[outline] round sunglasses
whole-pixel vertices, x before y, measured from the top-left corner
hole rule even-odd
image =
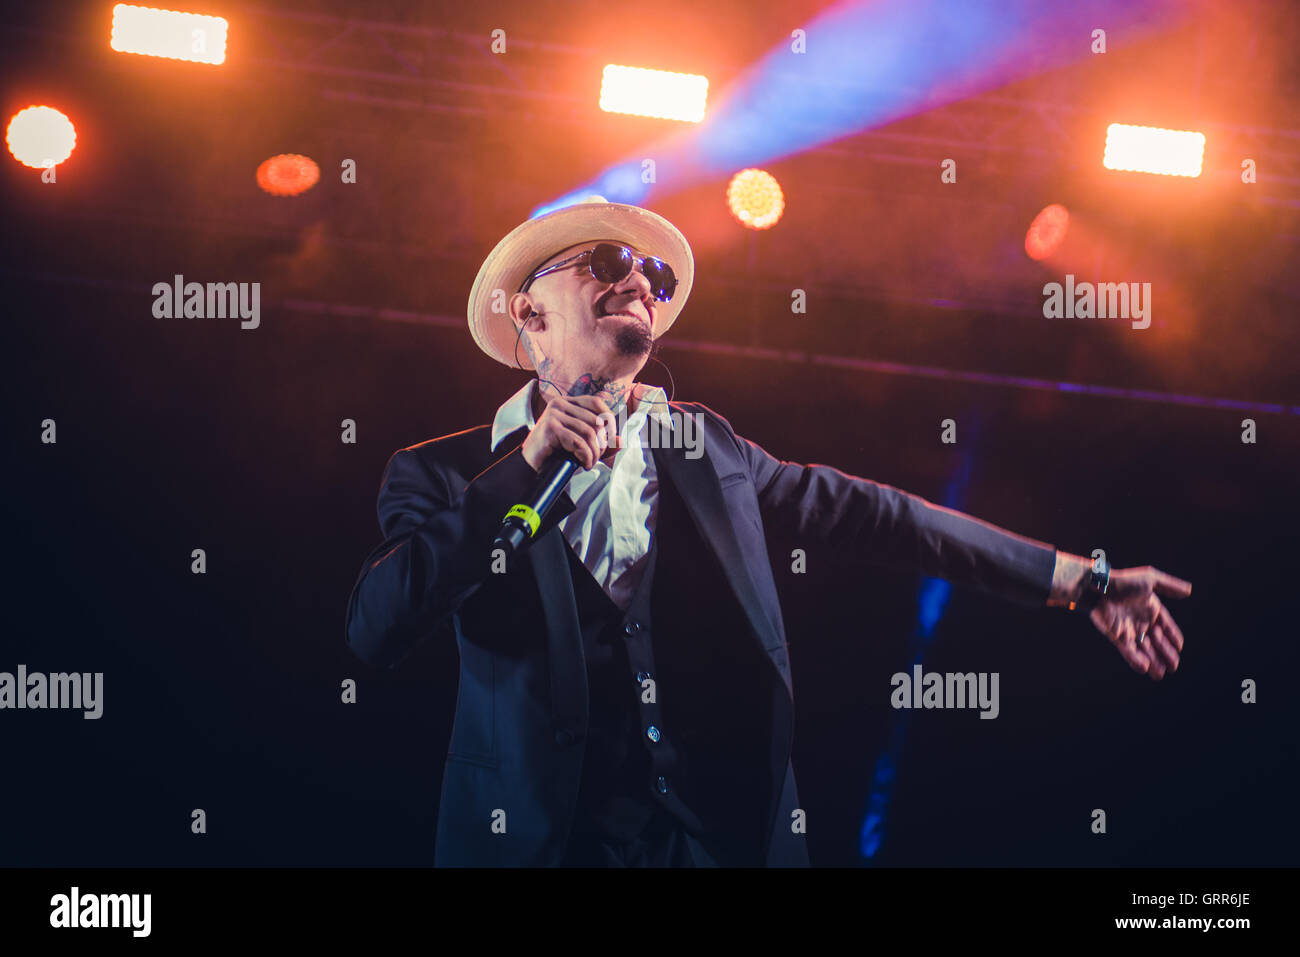
[[[520,292],[525,292],[534,280],[562,268],[583,256],[589,256],[588,267],[593,278],[602,283],[613,284],[623,281],[635,268],[639,268],[650,284],[652,293],[657,301],[670,301],[678,282],[671,267],[658,258],[638,255],[626,245],[602,241],[589,250],[585,250],[552,265],[531,273],[520,287]]]

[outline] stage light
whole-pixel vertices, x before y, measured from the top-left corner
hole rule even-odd
[[[1103,164],[1107,169],[1133,171],[1176,176],[1197,177],[1201,174],[1206,136],[1197,132],[1117,124],[1108,126]]]
[[[609,64],[603,70],[600,108],[605,111],[679,120],[699,123],[704,117],[707,96],[708,80],[705,76],[670,72]]]
[[[114,6],[110,46],[115,51],[183,60],[214,65],[224,63],[228,24],[225,18],[124,4]]]
[[[319,167],[313,160],[306,156],[298,154],[280,154],[263,161],[256,170],[256,178],[259,186],[268,193],[279,196],[292,196],[301,194],[314,186],[319,179]]]
[[[68,117],[57,109],[42,105],[26,107],[11,118],[6,134],[8,149],[17,161],[28,167],[42,169],[61,163],[68,159],[75,147],[76,137],[75,128]]]
[[[1027,230],[1024,243],[1026,252],[1032,260],[1043,260],[1056,251],[1065,237],[1069,223],[1069,214],[1066,208],[1059,204],[1050,204],[1039,212]]]
[[[748,228],[757,230],[770,228],[781,218],[784,208],[783,192],[775,177],[763,170],[751,168],[742,170],[733,176],[727,188],[727,202],[733,217],[740,223]]]

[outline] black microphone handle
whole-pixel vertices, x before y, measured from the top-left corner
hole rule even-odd
[[[526,500],[538,513],[543,519],[566,486],[574,473],[583,467],[571,451],[557,450],[548,458],[539,474],[539,479],[532,495]]]
[[[514,507],[525,506],[537,515],[539,526],[556,501],[572,476],[581,466],[572,453],[566,450],[556,450],[544,463],[537,482],[531,493]],[[533,537],[531,527],[525,519],[516,515],[507,515],[493,543],[493,551],[502,547],[511,556]]]

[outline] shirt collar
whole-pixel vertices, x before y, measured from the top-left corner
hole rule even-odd
[[[505,438],[522,427],[533,428],[536,423],[533,411],[533,399],[538,386],[538,379],[532,378],[503,404],[499,407],[493,423],[491,448],[494,452]],[[653,415],[662,423],[666,422],[670,429],[675,428],[663,388],[656,386],[643,386],[637,409],[628,417],[627,424],[637,431],[648,415]]]

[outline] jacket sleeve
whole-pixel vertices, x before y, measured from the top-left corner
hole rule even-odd
[[[491,545],[504,515],[537,476],[517,447],[472,479],[461,493],[453,497],[445,481],[426,467],[418,453],[408,448],[394,453],[386,466],[376,506],[384,541],[367,556],[349,599],[346,625],[347,643],[363,662],[392,669],[455,611],[482,583],[491,572]]]
[[[1052,545],[1014,533],[960,512],[934,504],[918,496],[823,465],[806,465],[778,460],[752,441],[736,435],[727,421],[718,416],[735,442],[750,473],[764,520],[790,533],[795,538],[826,545],[837,552],[872,563],[910,569],[972,587],[1024,606],[1044,606],[1050,594],[1057,552]]]

